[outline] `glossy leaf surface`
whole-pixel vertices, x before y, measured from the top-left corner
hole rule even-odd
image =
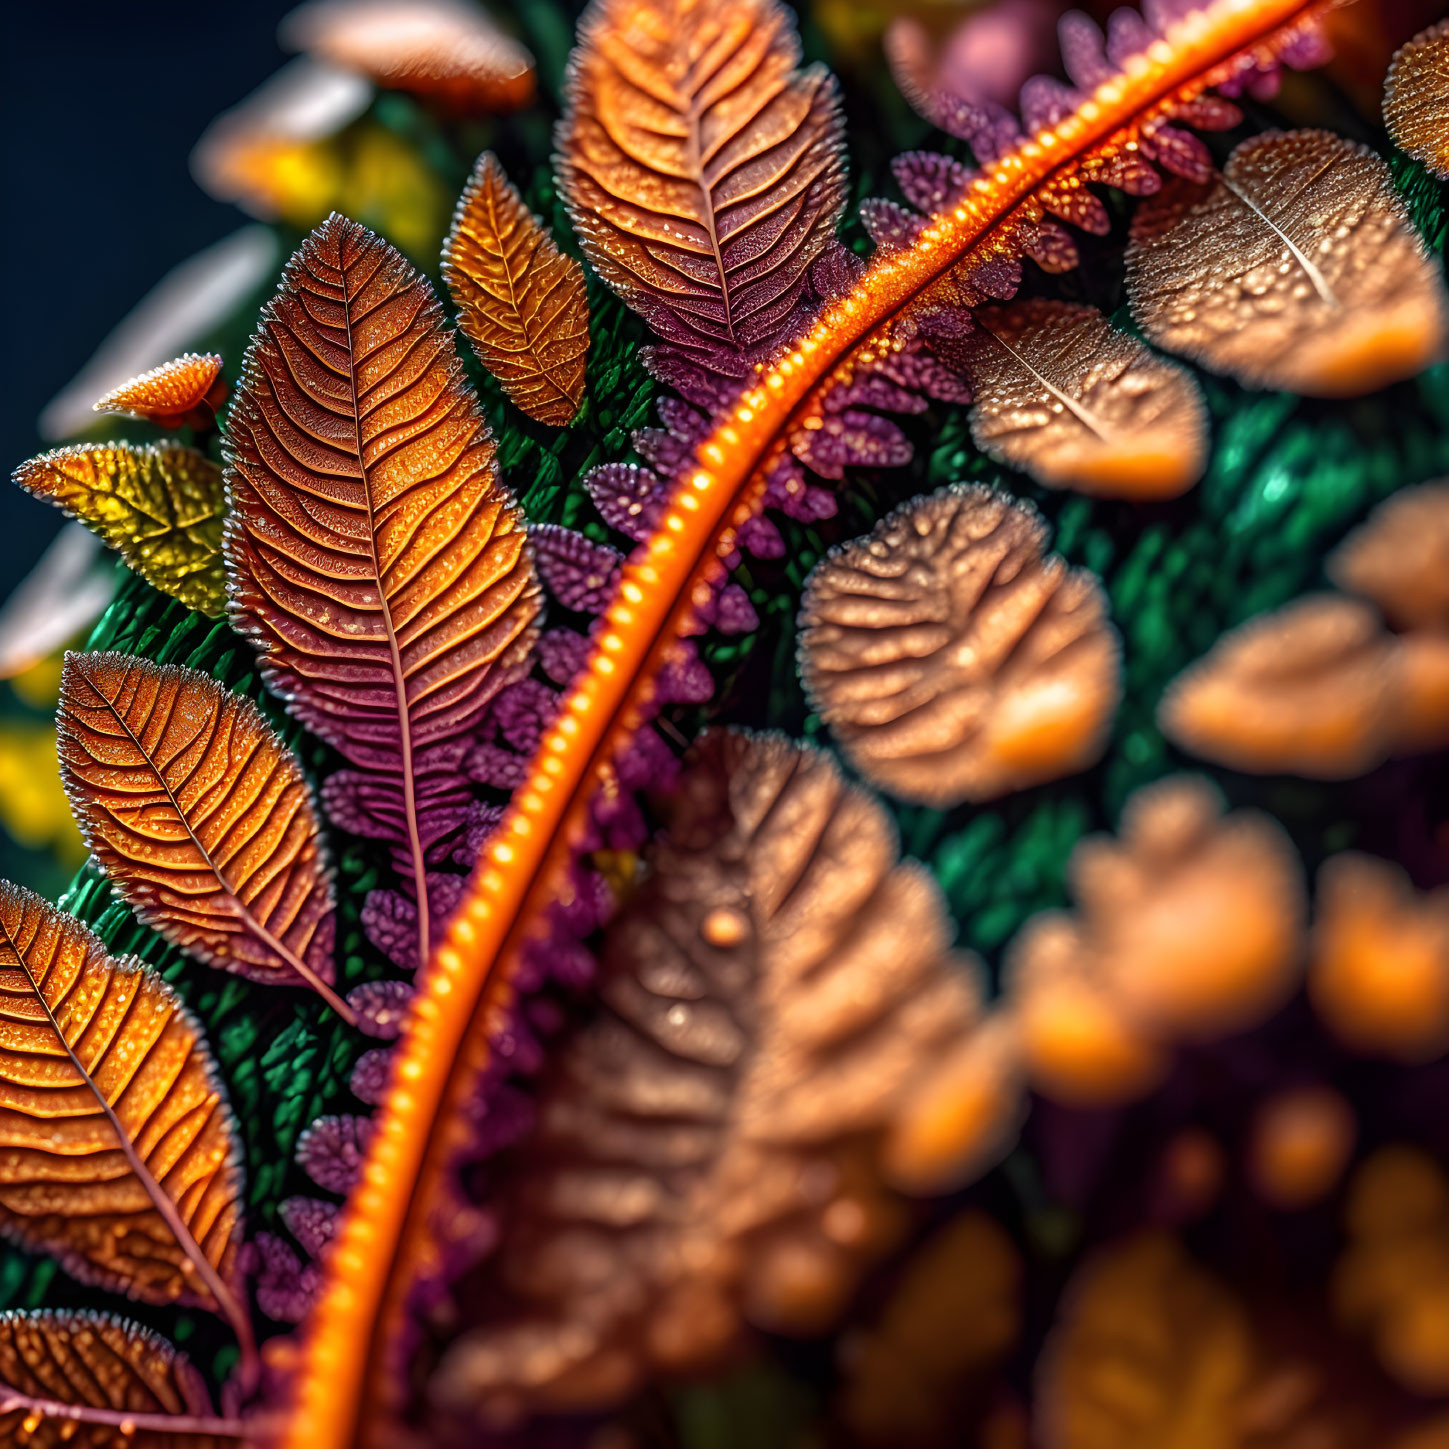
[[[597,0],[582,21],[570,69],[567,110],[560,134],[560,182],[583,249],[599,275],[667,341],[692,352],[737,354],[767,349],[783,337],[805,285],[807,269],[833,236],[845,198],[841,124],[834,80],[821,66],[798,71],[799,45],[788,12],[771,0]]]
[[[314,232],[293,257],[250,350],[229,418],[229,486],[234,515],[225,546],[236,621],[261,649],[263,675],[295,715],[357,767],[349,782],[379,834],[404,845],[419,880],[430,841],[457,828],[460,807],[457,747],[500,687],[518,674],[531,647],[540,601],[520,516],[498,478],[494,447],[429,284],[392,247],[356,224],[334,215]]]
[[[317,819],[300,765],[253,703],[196,671],[112,653],[67,655],[56,724],[63,781],[88,844],[113,884],[145,921],[199,960],[264,982],[301,984],[291,962],[300,960],[312,975],[331,981],[334,927],[331,883]]]
[[[582,267],[562,253],[536,216],[531,213],[491,152],[482,154],[463,194],[444,251],[443,274],[459,312],[459,324],[483,363],[522,411],[539,421],[559,426],[572,422],[582,400],[589,339],[589,311]]]
[[[219,615],[225,607],[225,584],[221,551],[225,505],[221,470],[198,450],[174,444],[139,446],[120,443],[63,447],[26,462],[14,474],[15,481],[32,494],[50,500],[94,530],[151,584],[203,613]]]
[[[227,390],[221,378],[222,357],[217,354],[186,354],[140,374],[108,392],[95,403],[96,412],[134,417],[172,427],[186,423],[211,424]]]
[[[30,1249],[53,1254],[76,1277],[153,1304],[186,1301],[220,1309],[213,1287],[229,1293],[236,1280],[241,1185],[233,1123],[199,1028],[171,988],[147,966],[110,957],[87,928],[29,891],[0,882],[0,1208],[0,1230]],[[188,1250],[198,1250],[211,1271],[202,1273]]]
[[[974,312],[972,331],[957,344],[953,356],[970,378],[973,390],[972,433],[977,445],[994,457],[1026,471],[1046,485],[1070,487],[1092,495],[1147,499],[1177,496],[1200,478],[1206,459],[1206,415],[1201,395],[1189,372],[1149,351],[1141,342],[1116,329],[1094,308],[1053,300],[1030,300]]]
[[[151,1330],[104,1313],[49,1311],[0,1314],[0,1444],[36,1449],[216,1449],[236,1443],[234,1435],[212,1432],[225,1422],[216,1420],[204,1382],[190,1360]],[[27,1401],[6,1408],[12,1394]],[[77,1418],[66,1417],[60,1406],[73,1410]],[[56,1406],[54,1414],[38,1406]]]
[[[1238,146],[1219,175],[1204,185],[1177,180],[1138,207],[1126,262],[1133,312],[1150,340],[1254,386],[1325,396],[1359,395],[1420,371],[1443,354],[1448,324],[1443,285],[1413,230],[1385,163],[1369,149],[1323,131],[1307,130],[1258,136]]]

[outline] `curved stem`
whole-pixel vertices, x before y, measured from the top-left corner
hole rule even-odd
[[[359,1019],[355,1010],[307,964],[251,914],[244,904],[233,894],[228,892],[234,912],[248,930],[310,986],[344,1021],[349,1027],[357,1028]]]

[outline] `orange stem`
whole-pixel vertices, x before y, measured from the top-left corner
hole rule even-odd
[[[405,1308],[406,1284],[435,1257],[432,1183],[449,1169],[461,1140],[460,1106],[486,1054],[488,1034],[504,1009],[517,951],[551,896],[595,784],[618,742],[635,727],[653,675],[691,613],[691,591],[701,574],[717,568],[721,543],[752,512],[761,465],[781,442],[829,373],[970,253],[993,246],[993,235],[1036,192],[1162,103],[1206,90],[1222,66],[1323,6],[1323,0],[1221,0],[1185,19],[1053,128],[1023,142],[984,172],[955,210],[933,218],[913,247],[875,259],[850,294],[829,305],[796,350],[764,372],[700,445],[654,534],[626,563],[586,669],[542,743],[421,981],[396,1053],[390,1088],[379,1111],[360,1182],[326,1261],[325,1284],[301,1348],[292,1407],[276,1436],[285,1449],[341,1449],[388,1442],[389,1372],[383,1349]]]

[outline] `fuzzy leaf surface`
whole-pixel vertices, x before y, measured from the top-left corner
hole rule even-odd
[[[83,1445],[87,1449],[220,1449],[236,1440],[191,1427],[212,1417],[212,1405],[203,1380],[188,1358],[154,1332],[129,1321],[93,1311],[47,1311],[0,1314],[0,1445],[24,1445],[28,1449],[63,1449]],[[9,1390],[31,1399],[87,1408],[123,1417],[176,1416],[177,1430],[146,1427],[125,1431],[119,1424],[89,1423],[82,1427],[75,1420],[46,1416],[28,1433],[22,1427],[31,1411],[28,1407],[3,1408]]]

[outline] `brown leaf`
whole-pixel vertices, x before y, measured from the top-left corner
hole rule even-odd
[[[984,1211],[973,1207],[953,1219],[916,1250],[892,1292],[878,1323],[854,1342],[844,1364],[840,1412],[855,1437],[869,1445],[926,1447],[961,1443],[963,1421],[970,1423],[1020,1335],[1022,1308],[1022,1261],[1008,1233]]]
[[[973,969],[948,950],[950,932],[937,886],[923,869],[898,862],[895,831],[877,802],[844,782],[830,759],[775,736],[711,733],[683,777],[648,879],[606,935],[599,989],[608,1008],[556,1052],[534,1131],[489,1173],[500,1184],[501,1240],[470,1303],[474,1324],[449,1352],[433,1385],[435,1401],[459,1412],[594,1405],[619,1399],[651,1372],[703,1367],[738,1339],[743,1321],[790,1332],[817,1331],[833,1318],[864,1267],[894,1238],[900,1206],[883,1185],[876,1150],[903,1104],[972,1038],[980,1010]],[[977,1166],[1009,1140],[1021,1101],[1012,1077],[1000,1082],[992,1133],[956,1139],[955,1153]]]
[[[1335,780],[1362,774],[1385,759],[1393,748],[1402,696],[1401,658],[1394,639],[1385,632],[1373,610],[1356,600],[1328,594],[1307,597],[1229,632],[1170,685],[1157,711],[1161,728],[1175,744],[1213,762],[1253,773],[1288,773]]]
[[[189,1359],[152,1331],[137,1324],[102,1313],[47,1311],[0,1313],[0,1444],[35,1449],[217,1449],[235,1443],[240,1424],[216,1418],[204,1381]]]
[[[499,689],[525,669],[542,603],[520,515],[499,479],[493,444],[430,286],[393,248],[357,224],[334,215],[306,239],[290,263],[252,345],[228,420],[228,483],[233,511],[225,546],[236,623],[261,649],[263,676],[300,720],[349,759],[348,782],[382,836],[399,844],[421,882],[428,852],[456,832],[470,796],[458,766],[458,749]],[[428,912],[419,911],[420,960],[429,956]]]
[[[1035,1082],[1046,1094],[1078,1104],[1129,1100],[1145,1092],[1164,1071],[1170,1051],[1183,1040],[1211,1039],[1258,1024],[1279,1007],[1296,986],[1303,949],[1304,890],[1298,857],[1281,829],[1267,817],[1248,810],[1224,815],[1221,797],[1202,780],[1180,776],[1137,791],[1124,808],[1118,836],[1090,836],[1075,846],[1068,865],[1076,912],[1045,912],[1031,919],[1009,947],[1006,976],[1021,1025],[1025,1055]]]
[[[277,736],[256,705],[196,671],[114,653],[71,653],[65,658],[56,728],[62,778],[88,845],[121,895],[150,926],[206,964],[273,984],[315,984],[346,1017],[352,1013],[324,984],[333,978],[334,907],[330,876],[312,801],[298,761]]]
[[[953,360],[969,377],[973,389],[972,433],[977,446],[999,460],[1026,471],[1047,486],[1074,488],[1089,495],[1146,499],[1175,497],[1198,481],[1206,462],[1206,411],[1196,383],[1186,369],[1160,358],[1135,339],[1117,330],[1095,308],[1042,298],[973,312],[974,329],[953,348]]]
[[[1444,354],[1447,306],[1442,284],[1394,189],[1387,165],[1369,149],[1321,130],[1263,134],[1238,146],[1216,179],[1204,185],[1175,180],[1139,205],[1126,258],[1133,313],[1151,341],[1255,386],[1322,396],[1359,395],[1417,373]]]
[[[240,1330],[245,1318],[236,1298],[242,1184],[232,1119],[199,1027],[169,985],[139,961],[113,959],[83,924],[22,888],[0,881],[0,1109],[0,1230],[31,1250],[50,1253],[78,1278],[150,1303],[192,1302],[225,1313]]]
[[[582,267],[562,253],[536,216],[530,213],[492,153],[484,152],[462,196],[444,250],[442,272],[459,312],[459,324],[485,366],[520,410],[539,421],[561,427],[577,415],[585,388],[585,362],[589,345],[589,311]]]
[[[1312,958],[1308,986],[1315,1008],[1339,1039],[1356,1050],[1412,1063],[1435,1059],[1449,1047],[1449,888],[1420,895],[1399,866],[1353,851],[1331,856],[1319,870]]]
[[[183,425],[211,426],[226,395],[226,384],[221,378],[222,357],[217,354],[185,353],[180,357],[149,370],[108,391],[93,407],[96,412],[133,417],[171,427]]]
[[[1042,1449],[1160,1449],[1169,1444],[1195,1449],[1242,1445],[1239,1417],[1259,1365],[1252,1326],[1238,1301],[1190,1260],[1175,1240],[1147,1234],[1098,1251],[1070,1283],[1038,1368],[1035,1425]]]
[[[133,445],[119,443],[63,447],[29,460],[15,471],[14,481],[37,497],[46,498],[92,529],[150,583],[198,611],[217,617],[225,607],[225,585],[221,551],[225,505],[221,470],[198,450],[176,444]]]
[[[1383,503],[1329,556],[1328,573],[1339,587],[1372,600],[1395,628],[1449,628],[1449,478],[1400,490]]]
[[[1415,1147],[1396,1145],[1382,1148],[1358,1169],[1351,1183],[1346,1214],[1347,1244],[1333,1272],[1331,1283],[1335,1315],[1344,1327],[1367,1338],[1388,1374],[1415,1394],[1435,1399],[1449,1392],[1449,1346],[1442,1330],[1444,1302],[1449,1291],[1449,1182],[1439,1161]]]
[[[779,342],[804,287],[809,266],[833,236],[845,202],[842,128],[835,81],[820,65],[796,72],[800,48],[788,12],[773,0],[596,0],[581,21],[569,71],[567,108],[560,134],[560,185],[582,247],[598,274],[666,340],[688,349],[742,353]]]
[[[1449,18],[1420,32],[1396,52],[1390,65],[1384,91],[1383,113],[1386,126],[1395,143],[1440,178],[1449,180]]]
[[[1120,694],[1119,648],[1096,577],[1043,554],[1046,528],[1032,507],[985,488],[958,486],[910,502],[885,519],[869,536],[834,550],[811,572],[800,613],[800,667],[809,698],[858,769],[899,798],[938,805],[988,799],[1085,768],[1101,754]]]
[[[280,37],[287,47],[303,50],[333,66],[361,73],[384,88],[399,89],[437,102],[446,110],[460,114],[493,114],[516,110],[533,99],[535,81],[533,61],[526,48],[500,30],[478,6],[458,0],[312,0],[285,18]]]

